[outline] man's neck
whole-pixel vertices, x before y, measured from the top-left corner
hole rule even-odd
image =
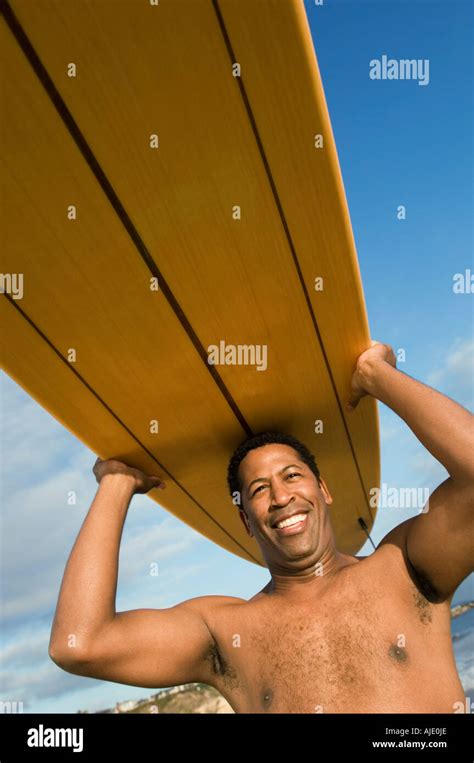
[[[290,600],[300,600],[317,596],[327,589],[340,569],[357,562],[356,558],[337,551],[329,552],[322,555],[320,559],[306,568],[291,573],[283,570],[279,567],[275,568],[270,567],[271,579],[262,592],[271,595],[279,595]]]

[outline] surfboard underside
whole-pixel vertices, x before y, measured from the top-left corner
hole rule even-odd
[[[23,275],[23,294],[3,293],[0,302],[2,368],[36,400],[101,458],[116,457],[167,480],[166,491],[150,491],[151,498],[209,539],[246,560],[265,566],[258,543],[247,535],[226,488],[226,471],[231,452],[247,436],[269,429],[292,433],[310,448],[334,499],[330,510],[339,550],[355,554],[367,539],[359,518],[371,529],[377,509],[370,504],[370,489],[379,486],[379,427],[375,400],[367,396],[350,415],[345,411],[355,360],[370,343],[364,296],[341,172],[317,61],[302,1],[162,0],[158,3],[10,0],[1,21],[2,93],[8,124],[2,131],[3,273]],[[218,348],[215,364],[208,363],[211,347]]]

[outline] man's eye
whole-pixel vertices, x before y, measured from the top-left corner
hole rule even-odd
[[[266,487],[265,485],[261,485],[253,492],[252,497],[256,495],[260,490],[262,488]],[[287,479],[294,476],[302,476],[300,475],[302,474],[294,472],[296,473],[291,473],[286,476],[285,479]]]

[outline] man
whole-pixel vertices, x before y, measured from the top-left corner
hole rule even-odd
[[[359,358],[351,381],[352,395],[347,407],[354,409],[365,394],[374,395],[401,416],[433,456],[444,465],[450,476],[432,493],[425,511],[393,528],[369,557],[356,557],[337,551],[330,518],[332,497],[311,455],[301,443],[280,433],[265,433],[241,444],[230,461],[228,476],[230,491],[241,494],[240,515],[248,533],[258,541],[272,577],[266,586],[249,600],[226,596],[201,596],[162,610],[147,609],[115,612],[119,543],[131,496],[164,484],[160,480],[113,460],[98,461],[93,469],[100,486],[68,560],[51,634],[50,655],[59,666],[72,673],[127,684],[155,688],[201,681],[217,688],[237,712],[347,713],[454,712],[466,702],[455,664],[450,633],[450,604],[454,591],[473,568],[474,451],[472,414],[457,403],[397,370],[392,348],[374,341]]]

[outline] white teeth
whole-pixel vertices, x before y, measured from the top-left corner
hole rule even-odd
[[[287,519],[277,523],[276,527],[279,528],[283,528],[297,523],[301,521],[305,518],[305,514],[297,514]]]

